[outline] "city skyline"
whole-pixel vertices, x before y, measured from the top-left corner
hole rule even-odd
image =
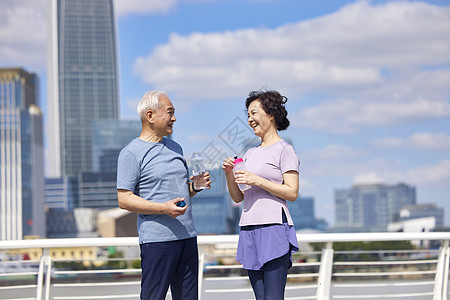
[[[236,151],[225,138],[230,130],[246,123],[243,101],[250,90],[266,87],[278,90],[289,98],[287,105],[292,126],[281,135],[291,141],[300,158],[300,192],[302,196],[313,196],[316,201],[316,217],[326,219],[330,225],[334,224],[333,194],[335,189],[348,187],[358,183],[375,183],[396,184],[402,182],[416,187],[418,204],[435,203],[446,210],[445,224],[449,226],[450,198],[450,48],[450,10],[449,1],[323,1],[319,4],[295,1],[118,1],[114,2],[118,28],[120,112],[121,119],[138,119],[134,109],[140,97],[149,89],[167,90],[177,109],[173,138],[183,146],[187,159],[193,151],[202,151],[211,145],[232,157]],[[0,8],[5,16],[1,30],[0,67],[19,66],[30,72],[35,72],[40,76],[44,117],[48,119],[45,62],[46,0],[32,1],[3,1]],[[251,138],[253,133],[247,132],[243,138]]]

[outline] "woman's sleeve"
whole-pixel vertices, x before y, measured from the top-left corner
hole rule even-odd
[[[284,148],[283,149],[280,158],[280,169],[282,173],[284,173],[288,171],[294,171],[299,172],[299,168],[300,162],[298,157],[294,149],[291,145],[288,146]]]

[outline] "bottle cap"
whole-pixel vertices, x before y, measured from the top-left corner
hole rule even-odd
[[[243,158],[237,158],[234,160],[234,164],[241,162],[243,162]]]

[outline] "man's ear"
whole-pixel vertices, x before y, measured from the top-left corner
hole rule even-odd
[[[152,110],[148,110],[146,113],[146,119],[149,123],[153,123],[154,122],[153,117],[154,112]]]

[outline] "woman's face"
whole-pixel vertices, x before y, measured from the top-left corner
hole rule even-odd
[[[273,125],[272,123],[273,117],[265,112],[259,100],[255,100],[250,103],[248,110],[248,124],[254,131],[257,136],[261,137],[270,130]]]

